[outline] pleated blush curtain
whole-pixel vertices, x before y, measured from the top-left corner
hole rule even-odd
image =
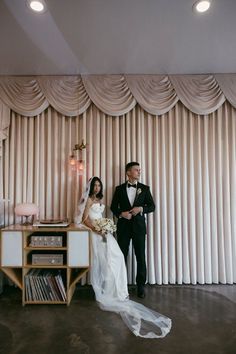
[[[7,209],[5,224],[17,222],[14,213],[15,204],[26,201],[34,202],[40,206],[40,217],[47,218],[72,217],[80,194],[88,178],[94,175],[100,176],[105,186],[104,200],[107,207],[107,216],[112,217],[109,207],[115,186],[125,181],[125,164],[133,159],[139,161],[142,169],[142,182],[150,185],[156,204],[156,211],[148,216],[147,254],[148,280],[150,284],[214,283],[233,284],[236,280],[236,178],[236,110],[220,91],[209,100],[222,100],[218,108],[207,114],[195,114],[179,100],[169,80],[161,83],[171,89],[168,94],[158,86],[160,102],[157,106],[161,113],[157,115],[146,111],[144,103],[131,102],[134,98],[126,92],[130,108],[119,115],[105,113],[93,100],[85,103],[86,109],[74,116],[61,113],[52,106],[52,101],[40,112],[31,117],[14,111],[11,106],[8,137],[3,140],[3,155],[1,161],[3,174],[4,198],[10,200]],[[87,162],[86,176],[77,176],[69,167],[68,158],[75,143],[81,142],[84,138],[89,149],[83,154]],[[136,270],[133,251],[130,250],[128,265],[129,283],[134,283]],[[168,110],[164,109],[164,103],[167,99],[172,107]],[[110,103],[108,110],[114,113],[116,107]],[[149,95],[153,110],[156,102]],[[84,103],[89,98],[84,96]],[[124,86],[129,81],[123,81]]]
[[[67,116],[75,116],[84,113],[89,107],[93,103],[105,114],[113,116],[119,116],[129,112],[138,104],[147,112],[154,115],[160,115],[166,113],[172,109],[179,100],[192,112],[198,114],[208,114],[214,112],[227,100],[236,108],[236,74],[219,74],[217,75],[104,75],[65,76],[53,77],[47,76],[25,77],[0,77],[0,133],[4,129],[3,122],[6,124],[7,116],[3,117],[3,108],[10,109],[19,114],[27,116],[35,116],[43,112],[47,107],[51,106],[57,111]]]

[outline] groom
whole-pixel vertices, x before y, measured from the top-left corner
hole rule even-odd
[[[118,243],[124,255],[126,262],[131,238],[134,247],[137,263],[137,274],[136,278],[137,288],[137,293],[138,297],[143,298],[145,297],[145,292],[144,288],[146,280],[145,244],[146,227],[144,214],[152,212],[155,210],[155,205],[150,190],[149,186],[147,186],[138,182],[140,175],[140,167],[138,162],[131,162],[126,165],[126,173],[129,180],[125,183],[116,187],[111,206],[112,213],[118,218],[117,231]]]

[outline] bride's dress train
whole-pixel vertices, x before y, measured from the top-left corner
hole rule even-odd
[[[101,309],[114,312],[119,313],[126,324],[135,335],[146,338],[160,338],[165,336],[171,329],[171,320],[163,315],[151,310],[139,303],[129,300],[129,296],[127,286],[127,276],[126,267],[123,254],[120,249],[118,244],[112,234],[107,234],[107,242],[104,242],[101,236],[93,232],[91,233],[92,241],[91,278],[91,283],[93,287],[97,301]],[[88,214],[91,220],[102,218],[102,214],[105,206],[95,202],[90,208]]]

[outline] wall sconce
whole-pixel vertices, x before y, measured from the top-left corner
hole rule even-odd
[[[34,215],[38,214],[38,210],[39,212],[37,205],[33,203],[20,203],[22,204],[18,204],[15,208],[15,214],[22,217],[25,217],[26,219],[24,223],[21,224],[24,225],[30,225],[32,224],[32,220],[30,223],[29,218],[29,217]]]
[[[83,139],[81,144],[75,144],[75,146],[69,158],[69,163],[73,171],[78,171],[76,172],[80,175],[82,175],[84,174],[86,165],[85,160],[84,160],[82,155],[83,155],[82,151],[85,149],[86,149],[87,144],[84,143],[84,141]]]

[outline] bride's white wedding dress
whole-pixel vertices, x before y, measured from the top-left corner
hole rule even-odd
[[[164,316],[143,306],[142,304],[129,300],[127,284],[127,276],[126,267],[123,255],[116,240],[111,233],[106,236],[107,242],[104,242],[102,237],[94,232],[91,232],[92,242],[91,273],[91,283],[93,287],[97,301],[101,309],[119,313],[126,324],[135,335],[147,338],[158,338],[163,337],[171,330],[171,320]],[[101,218],[104,210],[104,205],[97,203],[93,203],[88,211],[88,215],[91,221]]]

